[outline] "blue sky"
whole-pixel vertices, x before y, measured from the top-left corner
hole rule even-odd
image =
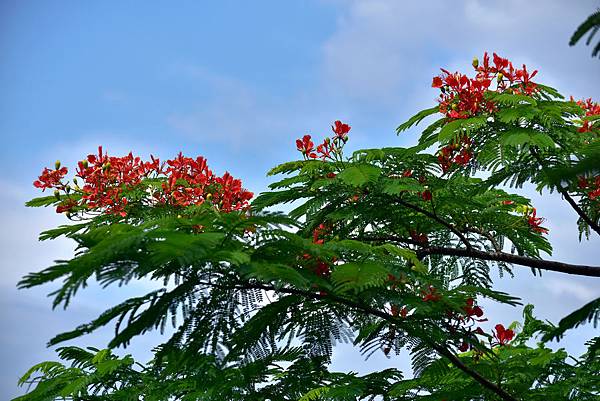
[[[147,289],[148,283],[131,288],[102,291],[93,286],[82,293],[69,310],[52,312],[45,294],[52,288],[16,292],[15,283],[24,273],[46,267],[53,259],[70,256],[72,249],[69,242],[37,243],[37,232],[63,222],[52,210],[26,210],[22,204],[36,193],[30,184],[42,167],[52,165],[57,158],[69,165],[102,144],[112,155],[132,151],[146,158],[150,153],[166,158],[181,150],[190,156],[205,155],[216,172],[227,170],[240,177],[252,191],[259,192],[269,182],[264,173],[278,163],[297,157],[293,140],[303,134],[324,135],[333,120],[341,119],[352,124],[350,148],[408,145],[416,140],[416,131],[397,137],[393,129],[413,112],[433,104],[436,94],[429,85],[438,68],[467,69],[473,57],[488,49],[539,70],[538,79],[576,97],[600,97],[599,61],[590,58],[590,47],[566,45],[573,30],[599,5],[597,1],[443,1],[347,0],[297,1],[141,2],[23,1],[1,0],[0,5],[0,129],[3,145],[0,149],[0,200],[2,204],[0,320],[5,328],[0,335],[0,394],[6,398],[17,394],[16,377],[33,363],[54,356],[43,346],[49,338],[98,314],[104,307]],[[502,278],[499,286],[537,304],[540,316],[554,321],[600,293],[594,280],[549,274],[535,279],[527,269],[517,268],[517,279]],[[556,258],[585,264],[598,260],[599,240],[578,245],[572,212],[556,197],[537,197],[540,213],[548,218]],[[362,366],[359,357],[345,349],[336,354],[336,369],[406,366],[406,358],[393,359],[377,358]],[[519,311],[490,307],[489,311],[509,321],[519,317]],[[135,342],[131,351],[142,357],[156,338]],[[588,327],[566,344],[578,352],[584,337],[593,333]],[[85,343],[102,347],[106,332],[86,338]],[[529,188],[524,193],[535,196]]]

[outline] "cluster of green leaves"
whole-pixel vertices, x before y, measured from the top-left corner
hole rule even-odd
[[[574,45],[587,34],[589,33],[588,37],[586,41],[586,45],[590,45],[595,35],[600,28],[600,10],[593,13],[582,23],[579,26],[573,34],[569,42],[570,47]],[[592,57],[600,56],[600,40],[594,47],[592,51]]]

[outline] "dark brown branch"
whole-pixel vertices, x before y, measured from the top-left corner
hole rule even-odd
[[[395,325],[399,325],[401,329],[405,331],[410,335],[410,328],[402,327],[401,322],[398,318],[391,315],[383,311],[359,304],[353,301],[328,294],[329,295],[321,295],[313,292],[292,288],[276,288],[272,286],[256,283],[246,283],[235,288],[244,289],[259,289],[301,296],[307,298],[317,300],[330,300],[340,304],[348,306],[361,312],[381,318]],[[455,366],[466,374],[470,376],[484,387],[500,396],[504,401],[518,401],[503,389],[467,366],[451,351],[445,346],[436,343],[429,339],[420,338],[424,341],[442,356],[450,360]],[[208,282],[203,284],[210,285]]]
[[[578,215],[584,221],[600,236],[600,226],[595,222],[578,206],[576,201],[570,196],[567,189],[563,188],[560,183],[555,183],[557,190],[564,198],[567,202]],[[530,152],[538,162],[542,168],[547,168],[546,164],[539,154],[534,148],[530,148]]]
[[[468,257],[491,261],[505,262],[540,269],[570,274],[594,277],[600,277],[600,267],[596,266],[580,265],[569,264],[561,262],[539,259],[503,252],[487,252],[474,249],[465,249],[431,246],[433,247],[426,247],[416,251],[418,257],[422,257],[430,255],[439,255]]]
[[[595,277],[600,277],[600,266],[577,265],[554,261],[539,259],[502,252],[489,252],[472,249],[466,249],[445,247],[427,246],[427,244],[403,237],[388,235],[390,236],[367,237],[358,238],[362,241],[385,242],[393,242],[414,245],[423,247],[415,252],[420,259],[426,256],[433,255],[460,256],[492,261],[504,262],[545,270],[554,271],[563,273]]]
[[[565,199],[571,206],[580,217],[584,221],[588,224],[589,227],[596,231],[599,236],[600,234],[600,226],[596,223],[579,207],[575,201],[569,194],[565,189],[558,187],[558,191]]]
[[[472,248],[470,243],[466,237],[453,225],[440,218],[438,215],[420,207],[407,202],[401,199],[397,199],[398,203],[405,207],[409,208],[428,217],[449,229],[452,232],[464,243],[468,250]]]

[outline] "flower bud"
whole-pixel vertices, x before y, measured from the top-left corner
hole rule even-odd
[[[328,136],[326,139],[325,137],[325,143],[328,144],[329,144],[331,140],[330,139]]]
[[[61,165],[61,164],[60,160],[56,160],[55,164],[55,168],[56,170],[60,169]]]
[[[78,183],[78,182],[77,178],[73,178],[73,182],[76,186]]]
[[[502,81],[503,77],[504,77],[502,73],[498,73],[497,80],[498,84],[499,83]]]
[[[60,200],[60,194],[59,190],[55,190],[54,193],[55,198],[58,200]]]
[[[88,163],[87,159],[83,159],[81,162],[81,163],[83,167],[84,168],[88,168]]]
[[[205,198],[206,201],[210,201],[212,197],[212,194],[210,193],[206,195]]]
[[[453,111],[454,110],[457,110],[458,107],[456,103],[453,103],[451,107]]]
[[[106,162],[102,167],[102,170],[105,171],[110,169],[111,167],[111,166],[110,162]]]
[[[474,57],[472,61],[472,64],[474,68],[477,68],[479,64],[479,61],[477,57]]]

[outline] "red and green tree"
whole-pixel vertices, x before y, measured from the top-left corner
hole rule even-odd
[[[494,289],[493,271],[509,277],[514,269],[528,268],[534,273],[549,271],[600,278],[600,266],[577,265],[546,259],[552,250],[544,222],[529,199],[511,191],[529,183],[548,196],[560,196],[577,214],[581,241],[600,234],[600,105],[590,100],[566,100],[554,89],[534,81],[536,74],[499,56],[474,59],[472,75],[444,70],[431,83],[440,92],[438,105],[422,111],[398,127],[398,134],[436,115],[413,146],[358,150],[349,155],[343,151],[351,135],[351,126],[336,120],[331,135],[316,142],[308,135],[295,141],[302,158],[273,168],[268,175],[283,177],[254,199],[237,178],[213,174],[202,157],[144,161],[132,155],[112,158],[101,150],[78,163],[74,178],[57,162],[54,169],[45,169],[34,185],[54,194],[29,201],[28,206],[53,206],[73,222],[40,234],[42,241],[64,236],[78,243],[75,256],[22,279],[21,289],[61,280],[53,294],[55,307],[65,306],[92,279],[105,286],[123,285],[135,280],[150,280],[157,289],[112,306],[92,321],[51,339],[49,345],[62,344],[107,325],[115,325],[115,334],[104,350],[64,346],[57,349],[62,362],[45,362],[33,367],[20,381],[32,384],[31,391],[17,400],[49,400],[67,397],[77,400],[329,400],[387,399],[391,400],[597,400],[600,393],[600,336],[588,341],[586,354],[575,357],[547,345],[582,324],[600,319],[600,299],[593,300],[555,324],[535,319],[532,305],[524,306],[522,323],[497,322],[478,305],[483,298],[517,307],[520,299]],[[367,356],[378,351],[394,359],[405,348],[411,355],[413,372],[388,369],[365,375],[328,371],[333,347],[339,342],[351,342]],[[150,331],[163,329],[171,323],[174,330],[154,352],[154,359],[142,365],[112,352]],[[480,323],[489,319],[495,327],[487,332]],[[276,210],[291,202],[292,210],[285,214]]]

